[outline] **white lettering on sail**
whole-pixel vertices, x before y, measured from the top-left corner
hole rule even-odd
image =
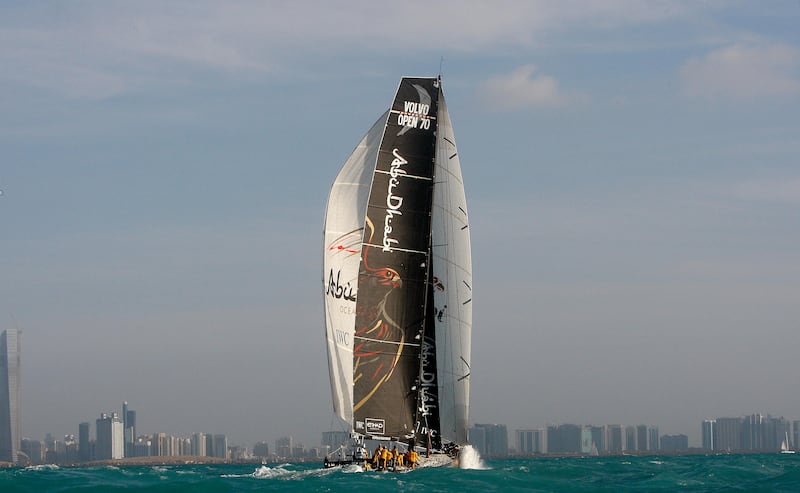
[[[433,360],[435,357],[435,348],[432,342],[426,337],[423,341],[421,349],[421,363],[422,371],[420,375],[420,411],[423,417],[431,415],[437,407],[436,397],[429,390],[435,389],[437,384]]]
[[[350,334],[342,330],[336,329],[335,332],[335,340],[339,345],[343,345],[350,348]]]
[[[389,236],[394,231],[391,224],[394,217],[402,214],[400,208],[403,202],[403,197],[394,194],[393,190],[398,186],[400,177],[407,173],[401,166],[407,164],[407,160],[400,155],[398,149],[394,148],[393,153],[394,158],[390,166],[389,181],[387,191],[386,203],[387,207],[384,223],[383,246],[382,252],[392,252],[392,246],[397,244],[398,240]]]
[[[430,111],[430,105],[418,102],[404,101],[404,112],[398,112],[397,119],[398,125],[405,127],[418,128],[426,130],[431,126],[429,113]]]

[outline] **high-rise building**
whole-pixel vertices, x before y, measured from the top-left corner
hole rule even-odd
[[[79,433],[78,448],[79,460],[83,462],[87,462],[91,460],[90,449],[90,424],[87,422],[83,422],[79,424]]]
[[[22,440],[21,387],[20,372],[21,331],[14,329],[7,329],[0,336],[0,461],[17,462]]]
[[[283,437],[275,441],[275,452],[279,457],[286,458],[291,457],[292,452],[293,448],[293,438],[291,436]]]
[[[636,431],[636,427],[632,426],[625,426],[625,451],[636,451],[636,440],[637,436]]]
[[[708,420],[704,420],[702,424],[702,449],[710,451],[717,450],[715,445],[716,425],[716,420],[710,419]]]
[[[261,458],[265,458],[269,456],[269,448],[268,443],[264,441],[260,441],[255,444],[253,448],[253,456]]]
[[[117,413],[102,413],[100,418],[96,420],[96,458],[100,460],[109,459],[120,459],[124,457],[123,425],[122,421]]]
[[[506,425],[496,424],[475,424],[469,431],[470,442],[476,447],[481,455],[487,457],[502,457],[508,455],[508,437]],[[478,440],[473,440],[474,435]]]
[[[128,401],[123,401],[121,418],[123,423],[124,446],[125,456],[128,457],[134,456],[134,445],[136,442],[136,435],[135,431],[136,425],[136,411],[128,409]]]
[[[623,427],[620,425],[613,424],[611,425],[607,425],[607,441],[608,445],[607,450],[612,453],[621,453],[623,450]]]
[[[202,433],[196,433],[192,435],[191,444],[191,455],[201,457],[208,456],[207,447],[206,434]]]
[[[726,451],[735,451],[742,450],[742,418],[718,417],[715,424],[716,431],[715,450]]]
[[[645,425],[638,425],[636,428],[636,451],[646,451],[651,449],[648,445],[648,427]]]
[[[228,458],[228,447],[226,435],[222,434],[215,434],[213,437],[213,457],[222,458]]]
[[[546,452],[545,443],[545,429],[538,429],[516,430],[516,441],[517,453],[524,455],[540,454]]]
[[[562,424],[560,425],[550,425],[547,429],[547,441],[548,453],[565,454],[563,453],[577,454],[582,452],[582,427],[575,424]]]
[[[661,450],[664,451],[677,452],[684,451],[688,450],[688,436],[681,434],[676,435],[665,435],[661,437]]]
[[[349,433],[345,431],[327,431],[322,433],[321,445],[326,448],[330,451],[335,450],[345,445],[349,442]]]
[[[595,450],[599,452],[607,450],[606,429],[604,426],[592,426],[590,427],[593,445]]]
[[[649,437],[649,441],[648,445],[650,451],[656,451],[660,450],[660,445],[659,430],[657,426],[652,426],[648,428]]]
[[[21,448],[22,452],[26,454],[30,460],[32,464],[42,464],[45,460],[45,454],[46,448],[44,442],[39,440],[23,439],[22,441]]]

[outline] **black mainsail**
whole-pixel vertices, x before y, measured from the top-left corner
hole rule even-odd
[[[334,410],[360,436],[420,441],[440,450],[444,443],[466,444],[471,324],[471,263],[463,183],[450,122],[438,78],[402,78],[390,111],[379,119],[352,154],[333,183],[325,218],[324,277],[327,340]]]

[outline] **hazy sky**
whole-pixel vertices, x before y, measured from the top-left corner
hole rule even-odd
[[[658,425],[662,433],[686,433],[697,446],[701,419],[758,412],[800,419],[795,367],[800,349],[800,3],[796,1],[602,1],[352,2],[117,2],[1,2],[0,10],[0,328],[22,328],[24,436],[77,434],[79,424],[130,401],[142,433],[226,433],[234,443],[249,444],[290,434],[310,447],[333,422],[323,330],[321,265],[323,212],[329,186],[349,152],[390,103],[401,75],[437,75],[443,56],[444,87],[458,142],[472,221],[474,296],[471,422],[500,422],[513,429],[570,422]]]

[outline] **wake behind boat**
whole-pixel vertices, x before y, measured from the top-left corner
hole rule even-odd
[[[365,455],[368,441],[398,448],[398,453],[417,452],[420,464],[449,465],[467,441],[472,313],[472,274],[468,215],[458,153],[439,78],[402,78],[391,107],[375,123],[348,158],[334,181],[329,195],[325,219],[323,263],[323,281],[327,347],[334,412],[347,429],[352,440],[326,457],[326,465],[361,464],[373,458]]]

